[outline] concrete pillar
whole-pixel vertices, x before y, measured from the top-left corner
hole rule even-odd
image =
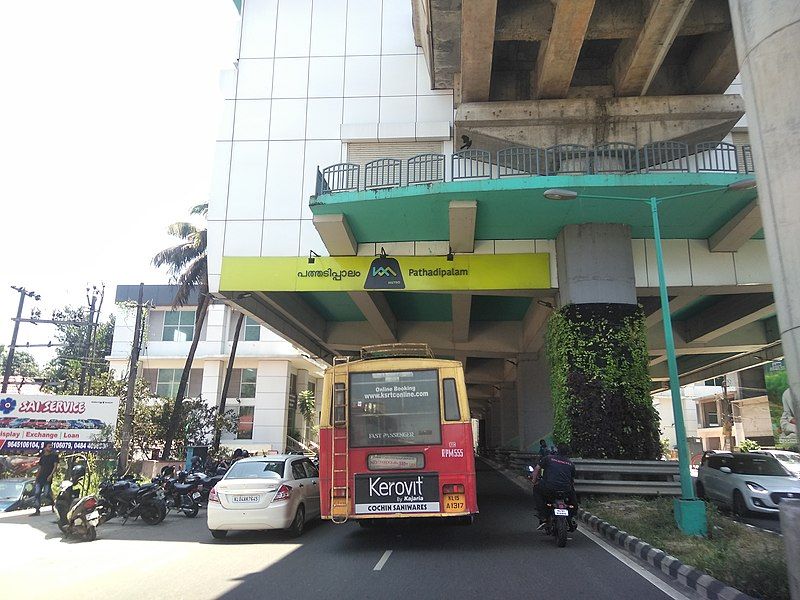
[[[750,398],[766,395],[766,386],[764,366],[763,365],[737,372],[736,375],[738,379],[739,398]]]
[[[495,398],[492,402],[489,412],[490,416],[490,431],[491,447],[496,449],[502,447],[502,442],[501,427],[503,407],[499,398]]]
[[[556,240],[557,270],[561,305],[573,304],[604,303],[637,304],[630,226],[621,224],[588,223],[563,227]]]
[[[775,0],[766,3],[741,0],[729,0],[733,32],[739,61],[758,188],[758,195],[768,256],[772,272],[773,287],[782,342],[794,404],[794,415],[800,415],[800,208],[797,191],[800,187],[800,170],[797,162],[800,155],[800,121],[797,117],[797,99],[800,95],[800,5],[794,0]]]
[[[788,571],[790,595],[793,600],[800,600],[800,571],[796,567],[800,562],[800,501],[796,500],[785,500],[780,503],[780,517],[781,531],[783,532],[786,560]],[[790,566],[795,564],[795,568]]]
[[[205,360],[203,364],[203,369],[201,393],[204,400],[209,406],[218,406],[220,398],[220,394],[224,379],[225,362],[221,360]]]
[[[522,450],[538,451],[538,440],[551,435],[553,427],[553,409],[550,382],[549,365],[543,353],[519,355],[517,359],[516,398],[517,404],[519,445]]]
[[[502,405],[501,428],[501,447],[508,449],[519,449],[518,410],[515,390],[503,388],[500,392],[500,397],[499,401]]]

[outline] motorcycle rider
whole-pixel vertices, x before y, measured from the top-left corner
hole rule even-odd
[[[548,501],[552,501],[558,492],[567,492],[569,496],[569,503],[577,508],[577,499],[574,489],[575,467],[569,458],[570,448],[568,444],[558,444],[555,454],[548,454],[542,457],[532,475],[534,501],[540,523],[538,529],[542,529],[545,525],[547,520],[546,505]]]

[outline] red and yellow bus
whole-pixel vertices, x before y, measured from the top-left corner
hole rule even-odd
[[[391,344],[364,348],[360,359],[338,360],[325,373],[320,428],[320,493],[323,518],[339,523],[350,520],[408,517],[451,517],[469,524],[477,511],[476,485],[472,427],[462,364],[458,361],[435,359],[426,345],[417,344]]]

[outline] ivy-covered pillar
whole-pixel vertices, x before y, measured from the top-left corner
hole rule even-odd
[[[660,454],[658,417],[651,400],[646,334],[643,311],[637,304],[630,229],[626,224],[594,224],[568,225],[559,233],[556,244],[560,305],[548,321],[547,352],[550,365],[554,412],[553,436],[557,442],[569,441],[576,456],[603,458],[654,459]]]

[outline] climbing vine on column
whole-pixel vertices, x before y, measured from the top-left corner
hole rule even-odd
[[[550,364],[554,407],[554,436],[557,441],[570,443],[576,456],[599,458],[640,459],[656,459],[660,452],[658,416],[652,404],[644,316],[641,307],[635,305],[598,303],[567,305],[555,311],[549,320],[547,335],[547,353]]]

